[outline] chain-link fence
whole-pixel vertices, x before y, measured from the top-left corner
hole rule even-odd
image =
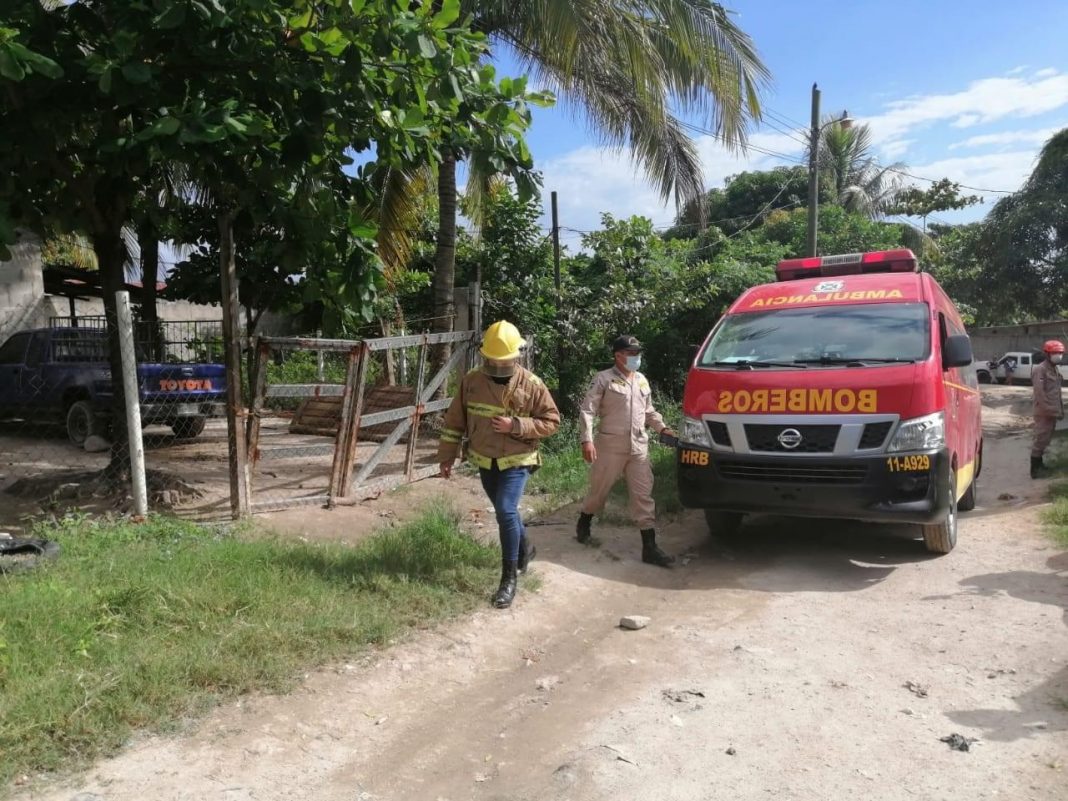
[[[203,518],[311,504],[334,505],[358,501],[390,487],[435,473],[436,426],[462,371],[473,364],[474,333],[426,334],[355,340],[262,337],[241,350],[239,402],[233,412],[234,427],[245,437],[229,437],[222,321],[146,321],[135,316],[125,325],[99,317],[51,318],[49,327],[18,332],[0,346],[0,531],[19,529],[20,519],[75,509],[92,512],[135,511],[138,493],[131,479],[143,454],[149,506]],[[130,379],[142,436],[131,450],[126,442],[127,410],[115,403],[115,386],[122,387],[122,371],[114,378],[109,357],[113,332],[128,343],[137,365]],[[442,363],[442,347],[452,354]]]
[[[473,332],[403,336],[358,340],[265,337],[258,340],[247,441],[250,507],[253,512],[305,505],[335,505],[359,501],[393,486],[432,475],[438,470],[435,458],[439,420],[461,373],[470,363]],[[444,344],[452,353],[442,361],[438,351]]]
[[[52,317],[47,327],[15,332],[0,347],[0,530],[18,529],[23,518],[76,509],[93,512],[128,511],[135,509],[131,453],[126,444],[126,407],[116,405],[116,387],[122,387],[122,373],[114,377],[110,360],[112,333],[125,342],[136,363],[130,385],[143,432],[142,449],[148,469],[148,501],[155,507],[195,506],[228,508],[228,495],[211,492],[210,474],[216,470],[226,479],[228,459],[225,418],[225,375],[220,322],[134,320],[124,325],[101,316]]]

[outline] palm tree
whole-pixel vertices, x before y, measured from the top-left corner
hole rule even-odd
[[[701,114],[706,127],[729,148],[743,148],[748,124],[760,116],[760,93],[769,76],[751,41],[720,3],[698,0],[462,0],[463,12],[472,16],[474,27],[488,34],[492,43],[512,52],[537,82],[552,90],[610,146],[627,148],[665,200],[673,199],[678,206],[703,194],[702,165],[681,114]],[[452,331],[457,202],[456,165],[461,154],[445,153],[437,175],[439,222],[434,283],[435,331]],[[481,184],[489,176],[471,175],[468,184]]]
[[[865,124],[854,124],[846,128],[832,117],[828,117],[821,132],[817,160],[819,168],[832,192],[834,201],[848,210],[864,214],[873,219],[881,218],[903,186],[901,172],[906,166],[899,162],[883,167],[875,160],[870,127]]]

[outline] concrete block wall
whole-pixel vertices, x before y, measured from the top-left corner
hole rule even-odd
[[[18,330],[47,323],[47,312],[44,307],[44,292],[42,266],[39,240],[31,235],[22,233],[19,242],[11,247],[12,257],[8,261],[0,262],[0,342]]]

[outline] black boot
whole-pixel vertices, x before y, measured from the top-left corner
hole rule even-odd
[[[649,564],[664,567],[669,567],[674,563],[675,559],[659,548],[655,541],[656,535],[655,529],[646,529],[641,531],[642,543],[642,561]]]
[[[499,587],[493,598],[493,605],[497,608],[502,609],[510,607],[514,599],[517,587],[517,561],[509,560],[506,559],[502,561],[502,573]]]
[[[529,538],[524,534],[520,539],[517,567],[519,573],[526,573],[530,562],[536,555],[536,548]]]
[[[1030,477],[1034,479],[1044,478],[1047,474],[1047,469],[1044,464],[1042,456],[1032,456],[1030,462]]]
[[[586,545],[590,545],[594,544],[591,534],[591,525],[593,514],[580,513],[576,527],[576,536],[579,543]]]

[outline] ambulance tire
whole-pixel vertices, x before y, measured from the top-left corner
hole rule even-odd
[[[962,512],[974,511],[977,501],[977,481],[982,469],[982,459],[983,455],[982,442],[980,441],[977,451],[976,464],[972,480],[967,490],[962,496],[958,502],[958,510]]]
[[[949,512],[944,520],[934,524],[921,525],[925,546],[928,552],[942,554],[947,554],[952,551],[957,542],[958,508],[955,485],[955,472],[951,469],[948,483],[949,491]]]
[[[717,510],[707,509],[704,510],[706,522],[711,536],[723,539],[736,539],[740,531],[744,518],[744,514],[735,512],[726,512]]]
[[[977,492],[974,478],[967,491],[959,499],[957,507],[959,512],[968,512],[974,510],[976,505],[977,500],[976,496]]]

